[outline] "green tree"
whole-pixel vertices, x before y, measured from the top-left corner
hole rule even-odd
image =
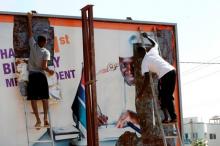
[[[192,142],[192,146],[207,146],[206,141],[203,139],[198,139]]]

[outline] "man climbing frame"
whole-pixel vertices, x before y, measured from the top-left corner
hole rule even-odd
[[[33,36],[32,27],[32,20],[33,14],[31,13],[27,13],[28,19],[28,31],[30,50],[30,54],[28,62],[28,67],[29,75],[28,79],[29,79],[27,90],[27,100],[31,100],[31,104],[36,120],[35,128],[40,129],[41,123],[41,122],[38,111],[37,100],[42,100],[43,105],[44,117],[44,126],[47,127],[49,126],[48,118],[47,113],[48,115],[48,107],[49,91],[47,79],[45,73],[46,72],[50,75],[54,75],[54,71],[49,69],[48,66],[48,60],[50,60],[50,52],[45,48],[46,42],[46,37],[41,35],[37,37],[37,44],[35,41]]]
[[[177,115],[176,115],[173,101],[174,99],[173,94],[175,87],[176,77],[176,73],[175,68],[162,58],[159,54],[158,48],[158,44],[151,38],[145,33],[142,33],[143,37],[149,40],[149,41],[152,45],[152,47],[147,47],[143,46],[143,49],[144,47],[146,53],[142,61],[141,68],[142,75],[147,76],[149,76],[149,72],[152,72],[157,74],[159,80],[158,83],[159,97],[161,101],[161,110],[162,108],[164,114],[164,118],[161,123],[177,122]],[[169,122],[169,117],[170,115],[171,120]],[[143,85],[143,89],[144,91],[144,87],[147,85]],[[143,92],[142,90],[142,92],[139,93],[143,93]],[[169,112],[169,116],[168,115]]]

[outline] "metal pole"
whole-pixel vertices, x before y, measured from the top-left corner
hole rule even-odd
[[[86,95],[86,99],[87,119],[87,143],[91,146],[98,146],[98,138],[97,119],[97,110],[96,91],[96,81],[95,60],[94,41],[93,20],[92,5],[88,5],[81,9],[82,13],[82,22],[83,42],[83,47],[84,61],[85,77],[86,87],[85,85]],[[87,15],[88,13],[88,17],[87,19]]]
[[[93,81],[91,85],[92,101],[92,109],[93,113],[92,114],[94,118],[93,119],[93,128],[94,126],[93,133],[93,139],[95,143],[95,145],[98,145],[98,135],[97,118],[97,102],[96,85],[96,72],[95,61],[95,57],[94,40],[94,34],[93,17],[93,11],[92,6],[91,4],[88,10],[89,30],[89,39],[91,55],[91,63],[90,67],[91,71],[91,80]]]
[[[91,117],[91,101],[90,97],[91,98],[89,90],[90,90],[88,85],[85,85],[86,99],[86,112],[87,128],[86,126],[87,130],[87,143],[89,143],[93,146],[92,130],[91,119],[92,115]],[[87,31],[84,29],[82,29],[83,35],[83,49],[84,63],[84,67],[85,73],[84,71],[85,78],[85,82],[88,82],[90,79],[89,74],[89,70],[88,66],[89,62],[88,57],[89,56],[88,51],[88,43],[87,45],[88,36]],[[87,28],[86,15],[86,14],[82,12],[82,28]]]

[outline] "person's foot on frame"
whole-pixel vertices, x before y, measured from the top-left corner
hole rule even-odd
[[[162,123],[169,123],[169,120],[168,119],[164,119],[163,121],[162,119]]]
[[[168,122],[172,123],[176,123],[177,121],[176,117],[175,119],[172,119]]]
[[[40,130],[41,126],[41,121],[37,121],[35,125],[35,128],[38,130]]]
[[[44,122],[44,127],[49,127],[49,123],[47,119],[45,119]]]

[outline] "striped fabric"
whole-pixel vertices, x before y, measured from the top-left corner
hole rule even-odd
[[[73,118],[77,126],[77,128],[79,128],[79,124],[83,126],[84,129],[86,129],[86,104],[85,87],[84,72],[83,68],[82,70],[81,79],[78,86],[77,92],[74,99],[72,106],[73,116]]]

